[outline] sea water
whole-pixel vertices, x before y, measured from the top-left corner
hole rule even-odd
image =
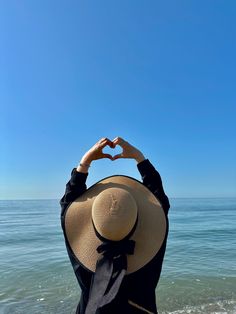
[[[156,290],[157,305],[160,314],[199,313],[210,313],[229,314],[236,313],[236,199],[217,198],[211,199],[182,199],[170,199],[171,206],[169,214],[170,228],[167,248],[160,281]],[[9,200],[0,202],[0,313],[9,314],[15,313],[28,314],[56,314],[74,313],[80,295],[80,291],[67,255],[60,223],[60,208],[58,200]]]

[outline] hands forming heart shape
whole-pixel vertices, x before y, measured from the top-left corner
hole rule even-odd
[[[121,158],[127,158],[125,157],[127,154],[127,147],[131,147],[131,145],[127,142],[122,139],[123,138],[118,137],[113,140],[112,141],[107,138],[104,138],[102,139],[98,142],[100,147],[102,147],[102,151],[103,155],[104,158],[108,158],[112,160],[115,160]],[[108,153],[103,153],[103,149],[108,146],[112,149],[114,149],[118,146],[120,146],[122,148],[122,152],[118,154],[114,155],[112,155]]]
[[[108,158],[113,161],[114,160],[121,158],[130,158],[134,159],[138,162],[139,162],[145,159],[142,153],[136,148],[120,137],[116,137],[113,141],[107,138],[103,138],[98,141],[83,157],[81,161],[81,163],[89,164],[94,160],[105,158]],[[103,149],[107,146],[108,146],[113,149],[117,146],[118,145],[122,148],[122,152],[113,156],[112,155],[107,153],[103,153]]]

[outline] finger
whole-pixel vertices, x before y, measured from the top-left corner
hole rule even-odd
[[[103,148],[108,145],[111,147],[113,147],[113,145],[112,141],[108,140],[110,139],[105,139],[104,141],[100,143],[100,147]]]
[[[112,160],[113,160],[113,157],[109,154],[104,154],[103,153],[102,158],[108,158]]]
[[[116,146],[117,144],[121,146],[122,147],[126,142],[122,139],[124,138],[118,137],[114,139],[113,142]]]
[[[98,141],[98,144],[100,144],[104,142],[104,141],[108,139],[104,137],[102,138]]]
[[[111,147],[113,147],[114,144],[113,143],[110,139],[106,138],[102,138],[102,139],[98,141],[99,146],[100,145],[106,143]]]
[[[109,145],[112,149],[114,145],[113,143],[110,139],[107,139],[106,141],[108,146]]]
[[[113,143],[115,141],[122,141],[124,139],[120,137],[117,137],[113,139]]]

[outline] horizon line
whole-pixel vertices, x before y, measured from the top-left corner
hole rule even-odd
[[[236,198],[236,196],[175,196],[173,197],[167,197],[170,199],[211,199],[225,199]],[[23,198],[11,199],[9,198],[5,199],[1,199],[0,197],[0,201],[28,201],[51,200],[55,200],[60,201],[61,198]]]

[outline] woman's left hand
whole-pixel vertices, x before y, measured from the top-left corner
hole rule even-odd
[[[104,158],[108,158],[111,160],[113,160],[113,158],[110,154],[106,154],[102,151],[105,146],[109,146],[113,149],[114,145],[112,141],[107,138],[102,138],[82,157],[81,161],[82,165],[83,163],[88,165],[94,160],[96,160]]]

